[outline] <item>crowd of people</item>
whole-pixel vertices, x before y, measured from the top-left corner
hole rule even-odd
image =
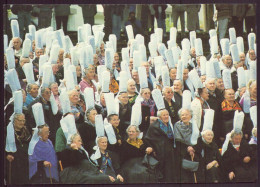
[[[77,33],[78,43],[74,45],[64,29],[55,30],[49,26],[38,29],[30,24],[24,34],[24,41],[18,20],[11,20],[12,40],[4,34],[4,46],[5,136],[5,184],[95,184],[150,183],[164,182],[171,183],[210,183],[233,182],[257,182],[257,124],[256,37],[255,33],[248,33],[248,51],[245,50],[244,39],[236,36],[237,29],[229,28],[229,38],[219,38],[215,29],[209,30],[210,56],[206,58],[203,52],[203,44],[201,39],[196,37],[196,31],[191,30],[188,38],[183,38],[179,45],[176,41],[178,33],[176,27],[171,27],[167,48],[163,41],[165,30],[161,27],[154,30],[146,47],[143,35],[135,33],[135,27],[130,24],[125,27],[128,39],[127,45],[121,49],[117,48],[118,35],[115,31],[106,38],[102,27],[87,23],[79,27]],[[112,19],[119,19],[116,15]]]

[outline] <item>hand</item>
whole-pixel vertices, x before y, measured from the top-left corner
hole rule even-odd
[[[71,147],[73,150],[78,150],[78,148],[76,144],[74,142],[73,144],[72,142]]]
[[[151,116],[150,119],[150,124],[154,123],[158,118],[158,117]]]
[[[146,154],[150,154],[153,150],[151,147],[147,147],[146,152]]]
[[[213,166],[212,161],[211,163],[207,164],[206,169],[208,170],[212,168]]]
[[[214,165],[214,167],[219,167],[219,165],[217,161],[216,162]]]
[[[115,182],[115,181],[114,177],[110,176],[109,177],[109,178],[111,182]]]
[[[15,158],[11,155],[7,155],[6,159],[10,162],[12,162],[14,159]]]
[[[244,134],[245,139],[248,139],[248,134]]]
[[[23,82],[26,83],[27,83],[27,80],[26,79],[22,79]]]
[[[122,176],[118,174],[117,177],[117,179],[121,180],[120,181],[120,182],[124,182],[124,180]]]
[[[249,156],[245,156],[247,157],[244,157],[243,161],[244,163],[248,163],[251,159]]]
[[[52,167],[51,163],[47,161],[44,161],[43,164],[45,167]]]
[[[229,179],[232,180],[235,176],[234,172],[230,172],[229,175]]]
[[[191,156],[194,155],[195,150],[194,150],[192,146],[189,146],[187,149],[187,151]]]
[[[118,140],[118,144],[121,145],[122,143],[122,141],[120,140]]]

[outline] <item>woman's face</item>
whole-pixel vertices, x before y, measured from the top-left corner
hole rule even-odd
[[[69,97],[70,101],[73,105],[76,105],[78,103],[79,99],[79,93],[77,91],[73,91]]]
[[[241,143],[242,137],[239,133],[238,135],[234,135],[232,139],[231,140],[233,145],[239,145]]]
[[[130,140],[136,140],[139,135],[139,132],[136,131],[135,127],[131,127],[129,128],[127,134],[128,132],[128,136]]]
[[[146,100],[146,101],[150,99],[151,93],[149,89],[144,89],[144,90],[141,96],[142,96],[143,99]]]
[[[93,80],[95,75],[95,71],[92,67],[91,69],[88,69],[86,73],[86,78],[89,80]]]
[[[189,111],[187,110],[183,110],[181,114],[181,121],[186,124],[189,124],[189,120],[190,121],[192,117]]]
[[[77,77],[81,77],[81,67],[80,66],[76,66],[76,71]]]
[[[88,118],[91,122],[91,123],[95,124],[95,116],[97,115],[97,111],[96,110],[92,110],[89,115]]]
[[[225,99],[229,102],[231,102],[235,101],[235,93],[233,89],[227,89],[229,90],[225,90],[225,96],[224,94]]]
[[[100,98],[100,102],[102,106],[106,106],[106,104],[104,94],[101,94]]]
[[[14,121],[14,126],[15,130],[16,130],[20,131],[25,125],[25,116],[23,115],[19,115]]]
[[[128,92],[133,93],[135,92],[136,88],[135,82],[132,81],[128,83]]]
[[[29,92],[32,97],[36,98],[38,95],[38,88],[39,90],[38,85],[32,85],[30,92]]]
[[[239,96],[242,97],[246,90],[246,87],[243,87],[240,89]]]
[[[164,96],[166,100],[171,100],[173,97],[174,93],[172,89],[173,88],[167,88],[164,93]]]
[[[251,83],[255,85],[252,85],[250,89],[249,90],[251,96],[256,97],[257,95],[257,84],[255,83]]]
[[[207,131],[203,136],[204,139],[207,143],[211,143],[213,139],[214,136],[212,131]]]
[[[59,94],[58,89],[58,85],[57,84],[53,84],[51,88],[51,90],[54,96],[57,96]]]
[[[105,151],[107,148],[107,138],[102,138],[100,139],[99,139],[98,143],[98,147],[99,147],[101,151]]]
[[[118,127],[120,122],[119,116],[115,115],[113,116],[112,116],[110,121],[108,122],[114,127]]]
[[[203,88],[203,90],[200,96],[201,96],[201,98],[205,99],[203,100],[208,100],[209,98],[209,94],[207,89],[205,88]]]
[[[127,93],[122,93],[119,97],[120,102],[124,105],[126,105],[128,102],[129,98]]]
[[[174,86],[174,92],[180,92],[182,89],[182,85],[180,81],[174,81],[173,88]]]
[[[119,61],[119,57],[118,53],[115,53],[114,56],[114,61],[117,63]]]
[[[167,124],[169,121],[169,112],[167,110],[163,110],[161,113],[160,120],[162,120],[163,123]]]
[[[82,144],[82,140],[80,136],[77,136],[74,138],[72,143],[76,144],[76,145],[78,149],[81,148]]]
[[[171,79],[174,80],[176,79],[177,71],[177,69],[173,68],[172,70],[171,68],[170,74],[169,74]]]
[[[49,128],[49,127],[44,126],[41,131],[39,135],[41,137],[42,141],[47,141],[50,133]]]

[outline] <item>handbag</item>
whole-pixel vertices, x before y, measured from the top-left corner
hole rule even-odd
[[[199,162],[191,161],[186,159],[182,159],[182,168],[190,171],[194,172],[198,170]]]
[[[154,169],[155,169],[155,168],[159,163],[159,161],[155,159],[155,158],[151,156],[146,154],[144,157],[143,162],[142,160],[142,164],[149,168]]]

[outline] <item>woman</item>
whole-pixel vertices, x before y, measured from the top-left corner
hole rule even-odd
[[[224,173],[229,182],[256,182],[257,176],[257,167],[255,167],[255,162],[254,162],[252,150],[251,150],[249,145],[246,141],[242,140],[243,134],[241,130],[236,130],[236,129],[231,131],[231,140],[228,145],[227,149],[224,153],[222,157],[223,161],[223,165]]]
[[[163,89],[164,102],[165,106],[165,107],[168,111],[171,118],[172,125],[173,124],[175,124],[178,120],[179,119],[177,113],[177,109],[178,111],[176,103],[172,100],[174,93],[171,87],[165,86]]]
[[[194,151],[196,153],[193,148],[192,145],[191,141],[192,131],[192,125],[190,121],[192,118],[192,111],[188,109],[180,109],[178,113],[181,120],[174,124],[174,134],[176,146],[175,151],[176,166],[177,176],[177,181],[183,183],[194,183],[195,181],[194,177],[194,173],[186,169],[182,169],[182,161],[183,159],[190,160],[192,156],[195,162],[196,161],[198,160],[196,155],[194,155]]]
[[[195,152],[198,156],[200,161],[199,162],[199,170],[200,174],[198,177],[200,176],[200,181],[204,183],[216,183],[221,182],[221,174],[222,160],[217,144],[213,141],[214,135],[213,131],[208,129],[201,132],[202,137],[198,138],[198,140],[197,145],[193,146]]]
[[[221,137],[225,137],[226,134],[230,132],[233,128],[233,124],[234,114],[236,110],[241,111],[242,111],[242,109],[238,102],[235,99],[235,93],[233,89],[226,89],[224,93],[224,100],[221,104],[222,114],[222,124]]]
[[[104,42],[102,42],[100,46],[100,49],[98,50],[97,51],[99,64],[101,65],[105,65],[105,55]]]
[[[151,93],[149,88],[143,88],[142,90],[141,88],[141,93],[140,93],[143,100],[141,103],[142,121],[140,125],[140,129],[143,133],[144,137],[146,133],[151,123],[152,124],[155,120],[159,119],[155,116],[157,112],[157,109],[155,103],[151,98]]]
[[[25,125],[25,118],[24,114],[15,114],[13,118],[13,124],[9,124],[14,126],[15,143],[16,147],[16,152],[5,152],[6,154],[6,158],[8,161],[6,164],[6,170],[5,170],[7,175],[6,178],[9,182],[10,181],[9,185],[12,184],[12,185],[17,184],[28,184],[29,182],[29,177],[28,173],[29,173],[28,152],[28,148],[31,137],[31,136]]]
[[[82,143],[81,138],[79,134],[75,134],[70,137],[71,142],[69,146],[65,149],[61,152],[61,164],[62,162],[63,171],[61,171],[60,176],[61,183],[66,184],[93,184],[108,183],[112,183],[112,177],[104,174],[100,172],[97,166],[89,159],[88,154],[83,148],[82,150]]]
[[[78,105],[80,99],[79,98],[79,94],[77,90],[75,89],[74,89],[70,91],[69,90],[68,94],[71,105],[71,112],[74,114],[76,122],[78,123],[82,123],[84,120],[84,112],[81,106]]]
[[[110,72],[110,81],[109,88],[110,92],[114,93],[116,95],[118,93],[119,89],[119,85],[115,78],[113,71],[114,72],[113,68]]]
[[[137,98],[138,94],[136,91],[136,87],[135,82],[133,79],[129,79],[131,80],[128,80],[127,85],[127,91],[129,99],[129,102],[132,108],[133,104],[134,106],[135,100]]]
[[[58,109],[61,113],[61,105],[59,97],[58,87],[58,83],[54,82],[49,85],[51,86],[49,86],[52,92],[58,107]]]
[[[77,79],[77,83],[78,85],[81,81],[82,72],[81,71],[81,67],[79,64],[77,67],[76,65],[76,71]]]
[[[173,85],[174,94],[175,102],[177,106],[177,112],[180,108],[181,110],[182,104],[182,94],[183,96],[182,87],[183,89],[182,81],[180,80],[174,80]]]
[[[193,117],[195,120],[198,127],[201,132],[203,128],[204,113],[204,109],[208,109],[210,108],[208,103],[207,102],[208,98],[209,100],[209,94],[207,88],[203,87],[204,88],[198,88],[197,91],[196,97],[194,99],[191,103],[191,108],[193,111]]]
[[[126,183],[147,183],[158,182],[156,177],[154,169],[150,170],[145,166],[144,166],[142,162],[143,162],[145,154],[149,155],[153,152],[152,148],[147,146],[145,142],[138,138],[140,131],[138,127],[138,126],[133,125],[129,125],[126,131],[128,135],[128,139],[122,143],[122,148],[120,153],[120,157],[122,162],[121,173],[124,178]]]
[[[91,108],[87,110],[85,114],[85,119],[84,123],[79,124],[78,129],[80,135],[82,139],[83,145],[83,146],[91,156],[92,152],[93,154],[93,149],[92,149],[95,145],[95,140],[97,135],[96,134],[95,121],[95,117],[97,114],[97,110],[96,112],[95,108]]]
[[[101,155],[99,155],[101,156],[94,161],[98,164],[98,169],[99,167],[100,172],[106,175],[109,175],[111,181],[117,183],[123,183],[124,181],[123,177],[119,174],[120,170],[119,159],[118,155],[114,154],[114,153],[107,150],[107,137],[103,136],[105,137],[97,137],[97,145]]]
[[[160,180],[160,182],[176,182],[176,175],[178,171],[178,170],[173,169],[176,168],[174,158],[174,137],[173,133],[172,124],[169,123],[169,112],[165,109],[158,111],[157,115],[159,119],[149,126],[148,130],[145,137],[144,136],[144,141],[146,141],[148,146],[153,148],[153,149],[156,154],[155,158],[159,161],[158,170],[162,173],[163,177]]]

